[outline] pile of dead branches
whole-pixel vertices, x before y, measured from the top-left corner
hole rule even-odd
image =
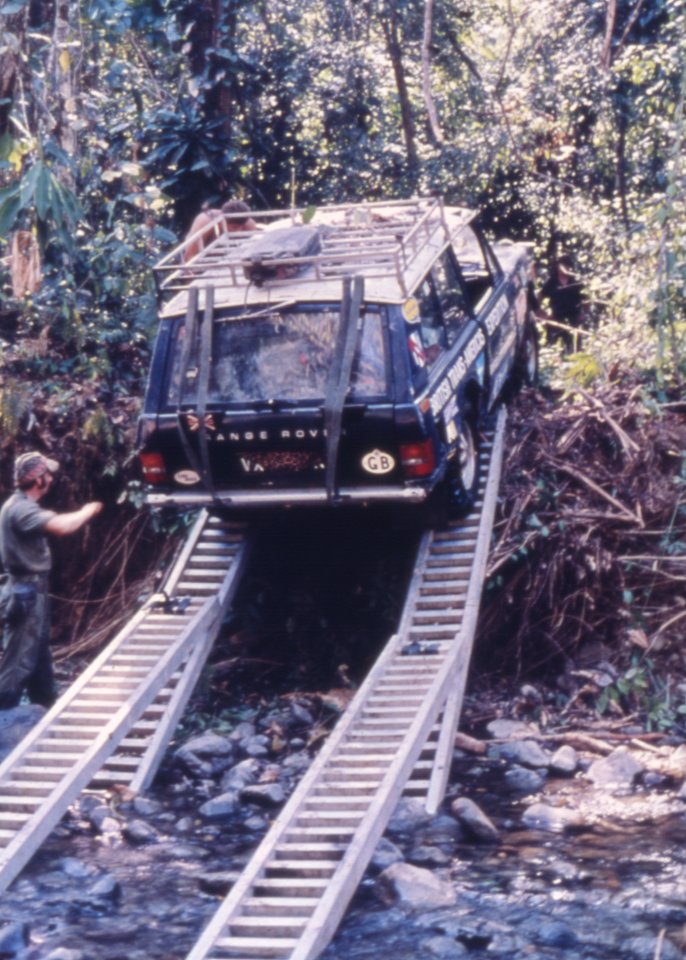
[[[686,627],[686,404],[658,404],[645,386],[631,379],[603,386],[592,393],[580,390],[563,401],[531,390],[521,396],[511,411],[500,502],[480,630],[480,648],[500,651],[503,665],[525,674],[566,663],[586,644],[602,645],[610,657],[637,651],[674,650]]]

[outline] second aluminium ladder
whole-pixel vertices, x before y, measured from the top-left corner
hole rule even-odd
[[[480,511],[450,525],[446,532],[427,534],[420,546],[416,571],[398,634],[391,639],[320,752],[190,953],[186,960],[314,960],[332,938],[393,811],[440,717],[439,741],[429,750],[436,768],[445,767],[467,673],[495,507],[504,430],[504,415],[501,411],[490,456],[490,467]],[[448,775],[442,769],[427,790],[435,802]]]

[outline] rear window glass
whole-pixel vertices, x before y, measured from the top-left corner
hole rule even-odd
[[[324,399],[334,356],[340,320],[336,309],[295,309],[215,320],[213,327],[207,391],[207,402],[255,402],[271,400],[303,401]],[[363,315],[351,377],[350,398],[355,399],[386,393],[386,351],[380,312],[368,309]],[[200,331],[190,350],[185,347],[186,329],[183,320],[177,327],[167,394],[168,404],[191,404],[197,401],[202,373],[200,369]]]

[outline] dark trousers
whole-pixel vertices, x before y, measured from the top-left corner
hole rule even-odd
[[[52,661],[49,645],[50,633],[50,607],[47,576],[34,580],[12,580],[8,588],[11,592],[9,603],[9,618],[5,625],[3,641],[4,653],[0,662],[0,709],[8,709],[18,705],[25,690],[31,702],[50,707],[56,700],[56,691]]]

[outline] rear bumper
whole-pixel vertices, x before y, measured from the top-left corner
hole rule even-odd
[[[166,493],[150,491],[146,494],[146,502],[152,506],[207,507],[220,505],[229,507],[254,508],[277,506],[285,507],[309,505],[317,506],[352,504],[363,506],[371,504],[422,503],[427,499],[428,494],[426,489],[419,487],[374,487],[341,488],[334,499],[330,501],[324,489],[254,490],[217,491],[214,496],[206,491],[177,491]]]

